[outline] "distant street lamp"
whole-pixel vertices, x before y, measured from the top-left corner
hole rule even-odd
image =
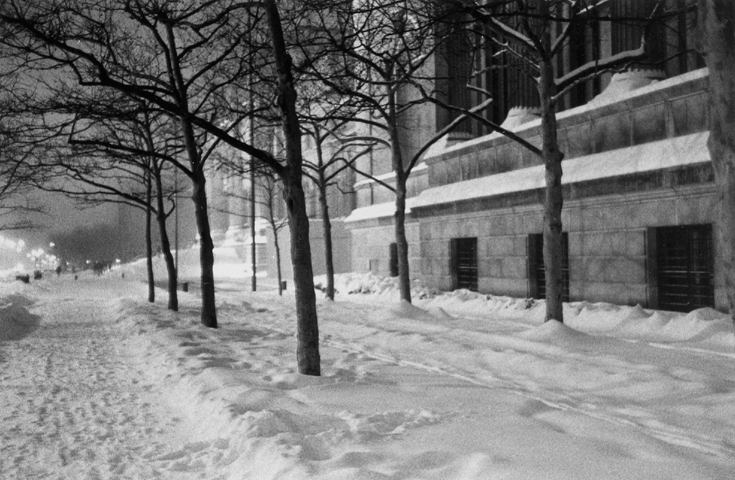
[[[40,249],[35,249],[30,252],[30,253],[26,255],[33,260],[35,268],[37,271],[39,268],[39,262],[44,254],[44,250],[39,248]]]

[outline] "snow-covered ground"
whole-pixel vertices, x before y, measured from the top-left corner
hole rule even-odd
[[[306,377],[295,373],[294,307],[291,290],[281,299],[272,288],[255,294],[246,291],[247,281],[232,277],[218,293],[219,330],[199,326],[197,292],[181,295],[181,313],[166,312],[164,291],[155,305],[147,304],[139,266],[97,277],[64,275],[26,284],[11,281],[0,284],[0,478],[5,479],[542,479],[732,479],[735,468],[735,338],[728,317],[707,308],[685,315],[603,304],[575,303],[566,306],[567,324],[542,323],[543,303],[462,292],[440,295],[417,287],[415,305],[400,303],[391,281],[366,275],[342,275],[336,303],[319,303],[323,377]]]

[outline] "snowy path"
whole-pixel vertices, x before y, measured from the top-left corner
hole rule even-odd
[[[0,477],[4,479],[68,479],[161,478],[154,464],[145,460],[163,450],[161,416],[166,413],[156,406],[152,387],[123,346],[123,332],[110,323],[109,285],[95,291],[93,282],[85,286],[85,299],[81,309],[74,282],[60,280],[48,284],[49,292],[40,292],[38,302],[33,305],[22,296],[11,297],[3,302],[21,321],[36,320],[38,328],[22,339],[0,343],[0,406]]]
[[[584,416],[623,427],[673,445],[681,446],[715,456],[735,456],[735,446],[724,440],[729,432],[730,422],[708,422],[692,415],[705,407],[699,403],[703,394],[714,398],[730,393],[735,386],[735,367],[732,363],[733,354],[694,348],[678,347],[660,343],[615,339],[600,339],[576,333],[567,339],[565,330],[556,331],[548,324],[546,334],[530,325],[496,318],[479,326],[474,319],[454,318],[448,321],[440,312],[434,323],[427,323],[427,316],[413,320],[412,306],[394,308],[394,313],[404,312],[400,322],[381,322],[361,314],[361,305],[341,304],[342,315],[334,315],[325,343],[390,363],[435,372],[487,388],[503,390],[537,402],[560,413]],[[557,345],[537,342],[555,337]],[[401,337],[401,332],[411,331],[414,338]],[[357,324],[362,328],[358,338],[353,333]]]
[[[704,310],[686,316],[599,304],[570,304],[569,325],[538,322],[538,311],[520,301],[446,295],[413,306],[379,296],[350,296],[319,304],[322,377],[308,377],[295,373],[294,298],[234,289],[218,292],[219,329],[206,329],[199,323],[199,302],[195,295],[181,295],[181,312],[166,312],[164,303],[147,304],[143,284],[112,274],[101,278],[47,279],[32,284],[0,283],[0,480],[60,479],[103,480],[484,480],[489,479],[600,480],[731,480],[735,462],[735,343],[731,323],[717,312]]]

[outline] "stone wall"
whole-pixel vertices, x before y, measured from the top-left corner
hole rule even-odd
[[[392,218],[387,218],[367,220],[353,223],[349,225],[352,241],[352,270],[358,272],[365,272],[369,271],[375,274],[387,276],[390,274],[390,244],[395,242],[395,232]],[[408,220],[406,224],[406,234],[409,247],[409,265],[411,278],[417,278],[421,276],[420,263],[421,256],[419,246],[419,222]]]
[[[647,240],[650,227],[714,224],[717,206],[711,163],[698,163],[674,168],[644,171],[564,185],[563,230],[568,233],[570,300],[602,301],[650,307],[655,300]],[[525,297],[531,292],[528,246],[529,235],[543,232],[543,189],[498,194],[415,207],[413,217],[418,220],[422,277],[430,286],[444,290],[453,290],[451,244],[453,238],[477,237],[478,259],[478,290],[484,293]],[[559,113],[559,141],[567,159],[575,158],[705,131],[707,126],[706,70],[700,70],[634,91],[629,97],[591,104]],[[539,161],[517,143],[495,134],[452,147],[426,160],[429,170],[429,186],[435,187],[538,165]],[[715,306],[726,308],[722,273],[719,267],[716,233],[714,237],[715,272]],[[540,141],[537,121],[516,132],[537,146]]]
[[[650,227],[714,224],[717,205],[711,164],[703,161],[669,168],[637,170],[616,176],[581,181],[564,185],[565,202],[562,221],[568,235],[570,300],[601,301],[650,307],[655,299],[647,239]],[[429,286],[443,290],[453,290],[451,243],[455,238],[477,238],[478,290],[483,293],[527,297],[531,292],[528,248],[529,236],[543,231],[543,189],[515,191],[442,203],[415,205],[408,224],[412,278],[420,276]],[[630,97],[581,107],[559,114],[559,139],[568,159],[706,131],[706,71],[696,71],[637,91]],[[540,163],[528,150],[502,136],[490,135],[447,148],[426,160],[428,171],[426,186],[435,187],[533,166]],[[392,218],[361,220],[349,225],[352,238],[352,270],[388,275],[390,245],[394,240]],[[715,233],[715,303],[717,308],[726,308]],[[539,145],[538,126],[531,125],[517,132],[534,144]]]
[[[537,233],[541,225],[542,214],[540,208],[534,206],[505,209],[491,212],[438,216],[420,219],[420,245],[422,272],[422,278],[429,286],[447,291],[455,287],[452,283],[450,241],[454,238],[477,237],[478,246],[478,290],[482,292],[523,297],[527,296],[528,285],[527,276],[526,234]]]
[[[333,257],[335,273],[343,273],[351,271],[351,239],[349,231],[345,227],[343,219],[332,219],[332,229]],[[320,275],[326,273],[324,244],[323,225],[321,219],[310,219],[310,242],[312,261],[312,267],[315,275]],[[284,279],[290,279],[294,276],[291,261],[291,251],[290,232],[287,224],[278,230],[278,236],[281,258],[282,275]],[[272,228],[265,229],[266,237],[264,258],[266,259],[268,276],[271,280],[277,278],[275,246],[275,241]]]
[[[646,230],[651,227],[705,224],[711,224],[715,222],[716,200],[713,184],[704,184],[623,196],[608,196],[567,202],[566,223],[569,233],[570,278],[571,300],[604,301],[624,304],[650,306],[649,286],[652,281],[647,270],[646,241]]]
[[[564,232],[568,232],[570,283],[570,300],[603,301],[621,304],[649,306],[649,298],[646,247],[646,230],[650,227],[714,223],[717,203],[714,187],[711,182],[625,195],[608,195],[576,199],[566,202],[563,217]],[[537,204],[421,218],[419,226],[422,278],[430,286],[443,290],[452,290],[450,242],[453,238],[476,237],[478,242],[478,290],[483,293],[526,297],[529,291],[527,238],[529,234],[542,233],[542,205]],[[719,262],[715,261],[716,307],[725,308],[725,299]]]

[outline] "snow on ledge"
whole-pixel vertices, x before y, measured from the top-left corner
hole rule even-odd
[[[708,68],[705,67],[676,76],[651,83],[651,84],[630,90],[618,96],[612,95],[598,99],[594,98],[588,103],[556,113],[557,122],[575,116],[586,114],[594,115],[594,110],[600,110],[610,105],[624,101],[635,102],[637,98],[693,81],[708,77]],[[461,151],[466,148],[485,144],[499,138],[506,138],[503,134],[496,131],[489,134],[458,143],[454,143],[441,150],[435,149],[424,155],[424,161],[430,161],[448,153]],[[532,129],[540,126],[541,121],[539,117],[513,126],[510,130],[519,135]]]
[[[354,184],[354,188],[357,189],[368,185],[377,183],[376,180],[382,181],[388,183],[394,182],[395,176],[395,171],[391,171],[382,175],[378,175],[372,178],[368,178],[358,181]],[[421,162],[412,169],[411,173],[412,175],[421,172],[427,171],[428,167],[426,163]]]
[[[345,223],[356,222],[366,220],[391,217],[395,214],[395,202],[392,201],[355,209],[349,216],[344,219]],[[406,199],[406,214],[408,215],[417,199],[417,197]]]
[[[709,132],[700,132],[694,134],[628,147],[563,161],[562,185],[666,169],[681,166],[709,162],[710,158],[706,143]],[[545,186],[545,168],[541,165],[431,188],[423,191],[412,204],[412,208],[417,208],[489,197],[509,193],[539,189]]]

